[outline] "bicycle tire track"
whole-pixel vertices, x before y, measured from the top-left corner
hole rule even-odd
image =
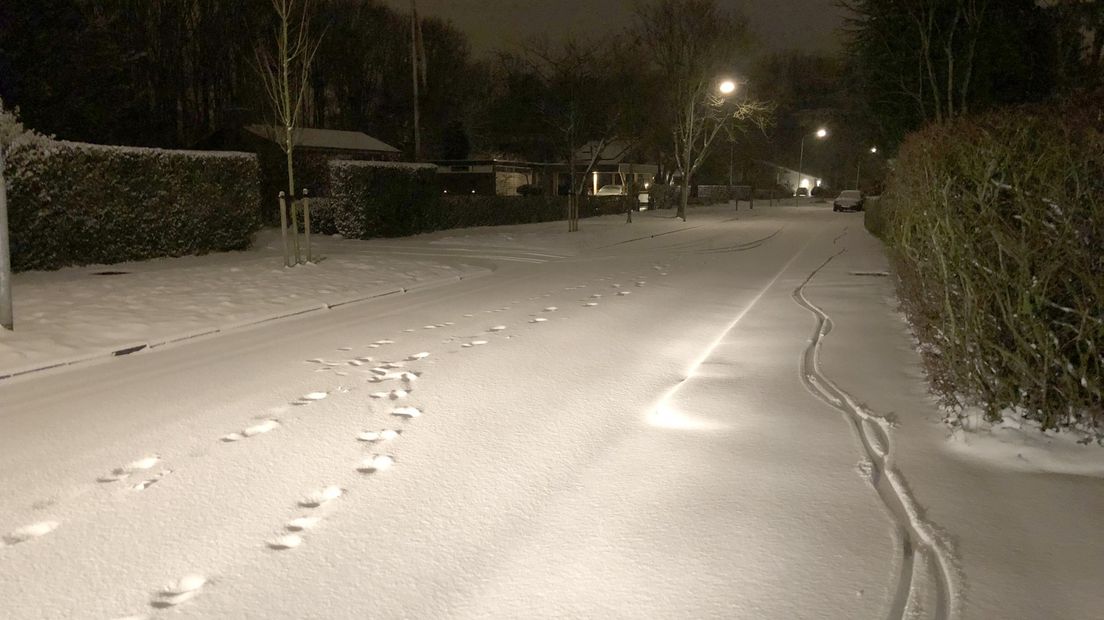
[[[872,465],[870,482],[896,523],[902,546],[902,564],[895,593],[888,617],[898,619],[917,617],[917,612],[927,611],[927,616],[937,620],[951,620],[958,616],[958,585],[953,557],[947,545],[936,533],[933,526],[921,517],[921,508],[908,490],[902,476],[893,463],[893,447],[890,422],[885,418],[874,414],[855,401],[854,397],[823,374],[820,368],[820,351],[824,339],[833,329],[832,317],[805,297],[804,291],[813,278],[833,260],[845,252],[844,247],[829,257],[809,275],[792,293],[793,300],[816,317],[816,330],[803,353],[800,365],[802,382],[813,395],[844,415],[860,443],[864,458]],[[928,568],[933,569],[935,585],[935,609],[927,610],[917,607],[917,597],[922,594],[917,585],[916,556],[924,552]]]

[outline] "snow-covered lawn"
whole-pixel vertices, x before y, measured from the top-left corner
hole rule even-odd
[[[301,278],[328,302],[383,287],[450,277],[453,282],[225,332],[106,361],[0,381],[0,616],[18,618],[87,617],[289,618],[694,617],[777,618],[1088,618],[1104,607],[1104,541],[1097,518],[1104,513],[1104,450],[1018,429],[951,435],[925,389],[913,343],[896,309],[884,255],[857,215],[810,207],[694,209],[685,224],[664,212],[583,221],[581,233],[565,234],[560,223],[436,233],[411,239],[332,243],[320,265],[285,273],[271,248],[256,274]],[[135,283],[196,264],[193,280],[231,256],[134,266]],[[250,316],[292,309],[288,289],[266,288],[271,303]],[[28,275],[85,285],[74,273]],[[364,286],[353,274],[364,260],[373,266]],[[104,276],[125,296],[127,276]]]

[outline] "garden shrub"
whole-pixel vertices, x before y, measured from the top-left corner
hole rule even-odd
[[[885,240],[886,228],[887,224],[886,219],[886,213],[885,198],[874,198],[868,197],[865,202],[863,207],[864,217],[864,225],[867,230],[878,238]]]
[[[12,140],[5,148],[5,176],[7,187],[13,270],[52,269],[75,265],[102,264],[248,248],[259,225],[258,167],[255,155],[238,153],[212,153],[106,146],[39,139]]]
[[[1048,428],[1073,425],[1098,427],[1104,419],[1104,402],[1101,397],[1104,342],[1104,210],[1099,202],[1104,193],[1104,118],[1099,97],[1092,101],[1006,111],[932,127],[909,137],[903,146],[883,204],[887,236],[898,271],[901,301],[919,338],[935,391],[951,406],[978,405],[995,421],[1006,408],[1014,408]]]

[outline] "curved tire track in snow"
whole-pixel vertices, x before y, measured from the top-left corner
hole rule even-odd
[[[804,290],[816,275],[846,249],[834,253],[811,273],[792,293],[794,301],[816,316],[816,330],[801,358],[801,379],[812,394],[844,415],[860,441],[864,457],[871,465],[870,482],[895,520],[902,544],[902,565],[896,590],[888,617],[905,619],[924,614],[937,620],[947,620],[956,617],[957,584],[953,576],[953,563],[947,548],[935,533],[932,526],[921,518],[921,508],[906,488],[903,478],[894,466],[889,421],[873,414],[856,402],[853,396],[838,386],[821,372],[819,355],[823,340],[834,327],[829,315],[805,297]],[[924,594],[918,589],[916,557],[922,551],[921,559],[934,571],[935,591],[935,608],[928,611],[917,597]]]

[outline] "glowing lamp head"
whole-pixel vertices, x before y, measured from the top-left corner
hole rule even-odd
[[[718,89],[721,94],[726,95],[732,94],[736,89],[736,83],[732,80],[724,80],[719,84]]]
[[[872,146],[871,148],[870,146],[870,153],[875,154],[878,152],[878,148],[876,146]]]
[[[821,128],[817,130],[815,134],[817,138],[823,138],[827,136],[828,132],[825,128]]]

